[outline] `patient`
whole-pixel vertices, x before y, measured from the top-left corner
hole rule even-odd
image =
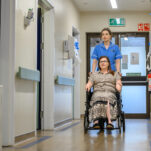
[[[115,72],[111,70],[111,67],[109,59],[105,56],[101,56],[98,63],[98,66],[100,70],[97,72],[95,72],[90,75],[88,83],[86,85],[86,90],[89,91],[90,91],[90,89],[93,85],[93,94],[91,98],[90,104],[91,106],[89,110],[89,120],[94,123],[93,127],[96,128],[100,128],[99,120],[100,118],[102,119],[103,118],[108,120],[107,129],[111,129],[114,128],[114,127],[111,120],[116,119],[117,115],[117,108],[116,91],[120,92],[122,87],[121,78],[121,77],[118,72]]]

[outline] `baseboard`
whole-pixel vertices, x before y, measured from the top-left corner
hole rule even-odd
[[[15,137],[15,143],[17,143],[25,140],[35,136],[35,131],[32,132],[18,136]]]
[[[82,119],[84,119],[84,114],[81,114],[80,117]]]

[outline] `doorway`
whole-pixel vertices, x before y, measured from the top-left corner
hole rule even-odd
[[[39,53],[37,60],[39,59],[40,75],[40,79],[41,81],[39,91],[36,93],[40,92],[38,97],[37,95],[38,100],[37,101],[37,108],[38,106],[38,101],[40,102],[39,107],[39,109],[37,109],[37,116],[38,120],[37,121],[40,125],[40,129],[44,130],[45,129],[53,129],[54,127],[54,90],[55,92],[54,74],[55,50],[55,41],[54,37],[55,26],[54,22],[55,20],[54,7],[50,2],[44,3],[47,1],[43,0],[39,0],[38,2],[39,6],[39,19],[36,20],[40,22],[38,23],[37,24],[37,29],[38,29],[37,33],[37,37],[38,37],[38,33],[39,31],[39,43],[37,38],[37,51],[37,55]],[[38,24],[39,24],[39,28],[38,28]],[[38,66],[38,61],[37,64]]]
[[[118,33],[113,33],[112,39],[112,43],[119,45],[123,58],[122,57],[121,63],[122,83],[123,83],[122,94],[122,99],[123,109],[127,118],[149,118],[150,109],[149,98],[149,94],[147,88],[147,81],[146,77],[147,73],[146,66],[146,54],[148,53],[149,49],[148,42],[149,44],[149,33],[145,32],[119,32],[121,33],[116,32]],[[101,42],[100,37],[100,33],[87,33],[87,68],[86,77],[88,81],[88,74],[92,69],[92,61],[91,56],[93,52],[95,45],[99,44]]]
[[[37,130],[40,130],[41,129],[41,125],[43,116],[42,104],[43,96],[43,92],[41,91],[45,90],[43,88],[43,68],[44,62],[43,64],[44,59],[43,54],[43,48],[44,42],[43,44],[44,38],[43,39],[44,35],[43,37],[44,32],[43,17],[43,10],[39,5],[37,13],[37,70],[41,71],[40,72],[40,81],[41,82],[37,83],[37,111],[36,120],[37,118],[36,126]]]

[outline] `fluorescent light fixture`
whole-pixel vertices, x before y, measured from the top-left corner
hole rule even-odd
[[[114,10],[115,8],[116,10],[117,6],[116,0],[110,0],[111,5]]]

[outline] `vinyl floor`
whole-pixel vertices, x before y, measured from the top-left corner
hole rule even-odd
[[[102,131],[96,130],[89,130],[85,135],[83,125],[83,120],[78,121],[74,121],[63,126],[55,129],[54,131],[38,131],[36,137],[31,138],[27,140],[14,145],[14,146],[9,147],[5,147],[4,146],[3,151],[151,151],[151,121],[146,119],[127,119],[126,122],[126,127],[125,134],[123,131],[119,132],[119,130],[108,131],[106,130]]]

